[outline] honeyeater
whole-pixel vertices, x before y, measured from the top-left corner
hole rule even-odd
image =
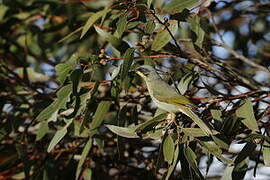
[[[206,125],[204,121],[199,118],[193,110],[193,109],[197,107],[186,97],[178,93],[176,89],[168,84],[168,83],[161,78],[161,77],[153,67],[148,65],[144,65],[139,67],[134,70],[139,76],[143,78],[146,83],[149,93],[153,101],[159,108],[171,113],[175,113],[180,112],[186,115],[192,119],[201,129],[207,136],[212,134],[212,132],[208,125]]]

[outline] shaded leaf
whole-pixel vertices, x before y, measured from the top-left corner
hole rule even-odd
[[[76,69],[71,73],[70,78],[72,82],[73,91],[73,95],[78,95],[76,94],[80,91],[78,90],[77,89],[79,84],[81,80],[83,73],[84,72],[80,69]]]
[[[121,80],[124,81],[122,80],[126,79],[126,77],[129,71],[131,65],[133,61],[135,49],[134,48],[130,48],[128,49],[127,49],[124,55],[124,60],[121,71]]]
[[[66,124],[63,128],[57,131],[50,143],[47,150],[49,153],[53,148],[54,150],[54,148],[62,139],[65,135],[66,135],[68,126],[71,124],[71,120],[70,122]]]
[[[174,155],[174,152],[175,146],[172,138],[169,134],[165,139],[163,143],[163,153],[165,161],[166,161],[170,164],[172,163]]]
[[[109,110],[111,103],[111,101],[104,101],[100,102],[95,113],[93,117],[93,119],[90,125],[91,130],[92,129],[95,129],[101,125],[106,115]]]
[[[158,123],[164,121],[166,119],[167,115],[167,113],[163,113],[161,114],[160,114],[152,119],[138,125],[136,127],[135,131],[137,132],[142,130],[148,126],[154,123]]]
[[[174,152],[173,162],[174,163],[169,166],[167,174],[165,180],[168,180],[172,173],[175,168],[178,161],[179,150],[179,146],[177,145]]]
[[[158,33],[157,34],[154,39],[153,43],[151,47],[152,50],[156,51],[161,50],[171,39],[172,41],[172,38],[170,34],[164,26],[161,26]],[[174,35],[177,31],[178,27],[178,22],[174,20],[170,20],[169,23],[170,24],[168,28],[169,28],[170,32]]]
[[[154,31],[156,26],[154,21],[152,20],[150,21],[148,21],[145,26],[145,33],[150,34],[152,34]]]
[[[196,6],[199,1],[200,0],[172,0],[171,2],[163,7],[163,10],[173,13],[175,13],[180,12],[186,8],[187,9],[191,9]]]
[[[242,103],[241,107],[236,110],[236,116],[240,118],[243,118],[243,120],[241,121],[245,126],[254,131],[258,131],[258,127],[257,122],[255,118],[255,117],[252,104],[251,99],[247,99]]]
[[[188,21],[191,25],[191,30],[195,33],[197,37],[196,38],[195,44],[199,47],[202,48],[202,46],[205,34],[204,30],[201,28],[200,24],[200,20],[199,16],[195,15],[196,16],[193,16],[187,19],[187,23]]]

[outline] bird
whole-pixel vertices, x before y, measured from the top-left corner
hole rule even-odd
[[[143,65],[134,69],[133,71],[141,77],[145,82],[149,93],[151,98],[158,108],[162,109],[170,113],[174,113],[175,114],[180,112],[191,118],[201,129],[204,133],[204,134],[208,136],[213,134],[212,130],[210,128],[204,121],[200,119],[193,109],[197,107],[186,97],[185,96],[178,93],[177,89],[171,86],[165,81],[164,81],[154,68],[154,67],[147,65]]]

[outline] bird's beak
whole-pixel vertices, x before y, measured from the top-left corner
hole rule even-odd
[[[136,75],[137,73],[140,77],[145,78],[145,76],[142,72],[138,71],[136,71]]]

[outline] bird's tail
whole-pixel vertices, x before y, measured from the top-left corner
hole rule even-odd
[[[193,109],[191,109],[187,107],[182,107],[181,106],[180,111],[192,119],[202,130],[207,136],[212,135],[213,133],[209,127],[209,126],[205,124],[205,122],[196,115],[192,110]]]

